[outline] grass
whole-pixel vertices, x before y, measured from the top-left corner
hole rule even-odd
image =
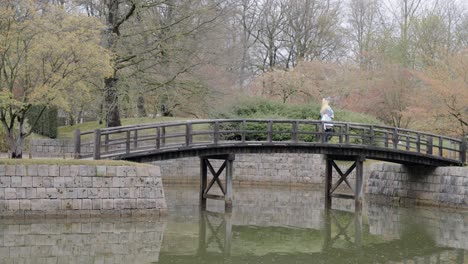
[[[126,161],[102,160],[86,160],[64,159],[60,159],[48,158],[46,159],[0,159],[0,165],[85,165],[120,166],[150,166],[149,164],[137,163]]]

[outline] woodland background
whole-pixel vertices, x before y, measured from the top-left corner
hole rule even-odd
[[[224,109],[253,97],[285,104],[319,104],[323,96],[331,96],[332,107],[370,115],[388,125],[436,132],[456,136],[468,135],[468,5],[462,0],[206,0],[4,0],[0,5],[0,63],[1,115],[8,126],[8,116],[27,111],[34,105],[55,106],[70,125],[83,121],[95,120],[110,126],[121,125],[121,118],[151,116],[172,116],[196,118],[212,117]],[[318,114],[310,113],[310,119]]]

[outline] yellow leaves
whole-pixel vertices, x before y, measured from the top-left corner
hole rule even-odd
[[[29,14],[23,16],[19,19],[13,14],[0,6],[0,14],[9,14],[9,17],[1,16],[0,21],[0,58],[6,66],[4,70],[10,79],[0,80],[0,91],[4,92],[16,86],[14,94],[9,95],[16,99],[6,100],[9,96],[3,95],[2,105],[9,104],[16,105],[15,100],[35,104],[51,104],[66,108],[70,98],[70,90],[87,90],[86,84],[91,80],[101,79],[112,74],[113,69],[110,64],[111,55],[100,46],[101,38],[101,31],[105,27],[94,18],[78,15],[72,15],[65,12],[61,9],[52,7],[45,12],[37,12],[32,9],[28,9]],[[17,7],[27,9],[26,2],[24,7]],[[79,97],[79,92],[73,94]],[[8,27],[2,27],[8,23]]]

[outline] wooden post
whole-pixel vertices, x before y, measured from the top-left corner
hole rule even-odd
[[[161,146],[164,147],[166,143],[166,129],[163,125],[163,127],[161,127]]]
[[[217,120],[214,124],[213,138],[213,142],[216,146],[218,144],[219,138],[219,123]]]
[[[270,144],[272,141],[273,134],[272,130],[272,126],[273,124],[271,120],[269,122],[268,120],[267,129],[267,140]]]
[[[374,126],[370,126],[370,145],[374,145],[375,140],[374,139]]]
[[[420,142],[421,144],[420,140],[421,142],[421,137],[420,133],[417,133],[416,144],[416,150],[419,154],[421,150],[420,147],[421,149],[420,145],[421,146]]]
[[[198,244],[198,254],[201,255],[205,254],[207,245],[206,244],[206,212],[204,211],[200,211],[199,214],[199,225]]]
[[[330,209],[332,205],[331,195],[332,181],[332,161],[327,157],[326,156],[326,161],[325,180],[325,209]]]
[[[244,120],[243,119],[242,124],[241,139],[242,143],[245,143],[246,139],[246,133],[247,127],[246,120]]]
[[[161,141],[160,137],[161,137],[160,131],[160,127],[157,127],[156,130],[156,149],[160,149],[161,145]]]
[[[331,247],[331,240],[332,242],[331,233],[332,228],[331,217],[331,211],[329,208],[325,208],[323,212],[323,224],[324,226],[322,230],[323,230],[323,238],[322,251],[325,251]]]
[[[385,143],[385,148],[388,148],[389,144],[388,146],[389,136],[388,132],[385,132],[385,141],[384,145]]]
[[[74,138],[74,157],[75,159],[79,159],[80,158],[81,148],[81,134],[80,129],[76,129],[75,131]]]
[[[138,131],[136,128],[134,131],[134,140],[133,145],[134,149],[137,149],[138,147]]]
[[[130,130],[127,130],[126,133],[126,153],[129,154],[130,152]]]
[[[229,257],[231,254],[231,250],[232,230],[232,215],[230,212],[226,212],[224,215],[225,232],[224,241],[224,253],[225,257]]]
[[[363,176],[363,161],[366,159],[363,157],[358,157],[356,160],[356,170],[355,189],[355,195],[354,193],[355,201],[355,210],[359,212],[362,208],[362,196]]]
[[[460,158],[462,165],[466,163],[467,163],[467,153],[466,153],[468,149],[468,139],[467,137],[463,137],[461,142],[460,149]]]
[[[427,140],[427,151],[426,149],[427,154],[428,154],[432,155],[433,153],[433,139],[432,137],[428,137]]]
[[[319,138],[319,142],[324,143],[325,143],[326,136],[325,134],[324,123],[322,122],[318,125],[320,125],[319,130],[320,133],[319,136],[320,134]]]
[[[294,121],[292,124],[292,133],[291,138],[292,142],[297,143],[298,141],[298,129],[299,125],[297,121]]]
[[[349,124],[346,124],[345,127],[345,143],[348,144],[350,143],[350,139],[349,134],[350,133],[349,128]]]
[[[393,149],[396,149],[394,150],[398,149],[398,143],[399,139],[398,132],[397,128],[394,128],[393,137]]]
[[[104,138],[105,142],[105,152],[107,153],[109,150],[109,134],[105,134]]]
[[[232,187],[233,169],[233,165],[234,159],[228,158],[226,162],[227,162],[226,167],[226,184],[225,203],[225,211],[228,212],[232,211]]]
[[[100,155],[101,139],[101,133],[100,129],[95,129],[94,132],[94,157],[93,157],[95,160],[99,160],[100,159]]]
[[[362,212],[360,211],[355,211],[354,215],[355,233],[355,242],[354,240],[355,246],[360,247],[362,246]]]
[[[443,141],[442,137],[439,136],[439,156],[442,157],[443,157]]]
[[[186,125],[186,146],[190,146],[192,143],[192,125],[193,124],[189,123],[187,124]]]
[[[204,195],[206,190],[207,184],[207,169],[206,158],[202,157],[200,157],[200,198],[199,196],[200,208],[202,210],[206,210],[206,200],[207,200]]]

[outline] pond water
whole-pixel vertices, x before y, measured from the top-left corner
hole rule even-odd
[[[233,213],[224,213],[223,203],[218,201],[208,201],[207,211],[200,212],[198,206],[198,186],[166,186],[165,190],[170,214],[163,218],[96,218],[33,220],[0,220],[0,263],[199,263],[383,263],[468,263],[468,212],[450,212],[433,209],[399,208],[365,203],[362,213],[354,213],[352,201],[334,200],[332,210],[324,210],[323,190],[292,187],[234,187]]]

